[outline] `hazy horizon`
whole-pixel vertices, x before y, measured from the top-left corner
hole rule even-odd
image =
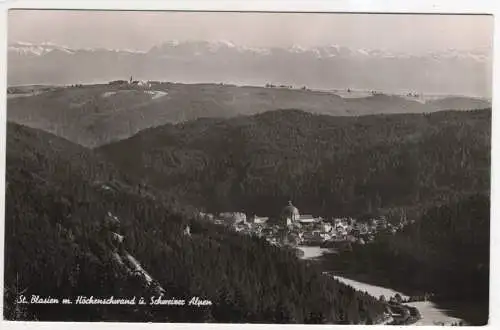
[[[73,48],[109,48],[145,51],[156,45],[170,40],[187,41],[215,41],[226,40],[241,46],[254,47],[287,47],[298,45],[307,48],[332,44],[355,48],[380,49],[397,52],[418,53],[451,49],[464,50],[492,50],[493,20],[492,15],[455,15],[399,14],[323,13],[263,13],[241,12],[200,12],[61,10],[13,10],[8,13],[8,41],[38,43],[48,42]]]
[[[50,51],[22,46],[12,47],[9,59],[8,81],[10,86],[22,83],[82,83],[131,75],[146,80],[162,80],[189,83],[203,82],[214,83],[222,82],[243,85],[264,85],[268,82],[327,90],[342,88],[379,91],[394,94],[415,91],[426,94],[459,95],[491,97],[493,15],[421,14],[304,13],[211,12],[135,11],[65,10],[17,10],[8,12],[8,43],[25,42],[36,44],[49,43],[74,49],[91,49],[128,50],[146,52],[156,45],[171,41],[226,41],[242,47],[236,52],[213,52],[211,47],[181,47],[166,57],[155,52],[129,57],[120,57],[112,52],[101,58],[99,54],[72,56],[72,52],[52,53],[37,60],[21,56],[26,53],[44,55]],[[297,46],[305,49],[331,45],[346,47],[351,50],[326,48],[309,52],[297,52],[293,48],[287,52],[263,52],[256,48],[285,48]],[[202,48],[210,55],[201,57]]]

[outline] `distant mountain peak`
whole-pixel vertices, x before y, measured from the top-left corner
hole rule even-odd
[[[52,42],[31,43],[23,41],[17,41],[8,44],[8,51],[12,53],[16,53],[20,55],[42,56],[52,52],[57,51],[63,52],[67,54],[74,54],[78,52],[108,52],[121,53],[119,52],[128,53],[145,53],[144,51],[128,49],[115,49],[99,47],[89,48],[75,48],[63,45],[59,45]]]
[[[57,45],[51,42],[45,42],[37,44],[26,42],[21,41],[13,43],[8,46],[8,52],[14,52],[20,55],[25,55],[40,56],[45,55],[54,51],[60,51],[69,54],[74,54],[75,51],[69,48],[69,47]]]
[[[491,52],[488,48],[469,50],[446,49],[420,53],[405,53],[384,49],[356,48],[335,44],[314,47],[297,43],[283,46],[252,46],[237,44],[229,40],[178,40],[172,39],[158,44],[146,50],[95,48],[73,48],[48,42],[39,43],[11,42],[8,47],[9,61],[8,81],[10,85],[29,84],[70,84],[76,82],[106,81],[120,76],[134,68],[136,75],[152,80],[163,80],[183,82],[221,82],[242,85],[264,85],[270,82],[280,85],[307,86],[312,89],[339,89],[346,88],[398,92],[438,93],[488,96],[492,93],[488,74]],[[47,68],[61,68],[57,74],[53,70],[47,73]],[[474,79],[461,79],[466,76]],[[31,70],[24,70],[28,65]]]
[[[287,50],[288,50],[295,53],[305,52],[310,50],[298,44],[293,44],[293,45],[287,48]]]
[[[41,56],[55,50],[62,51],[69,54],[73,54],[79,51],[85,51],[89,52],[98,51],[104,51],[143,54],[150,53],[155,54],[175,51],[176,53],[183,52],[188,56],[197,53],[201,56],[204,52],[209,53],[216,53],[222,50],[232,50],[241,53],[247,52],[262,55],[269,55],[275,50],[285,51],[291,54],[300,54],[305,55],[310,54],[317,58],[348,57],[379,58],[398,58],[425,57],[437,60],[462,59],[466,59],[483,62],[490,58],[491,49],[487,48],[468,50],[461,50],[453,48],[442,50],[429,51],[421,54],[416,54],[397,52],[381,49],[353,48],[343,46],[337,44],[309,47],[299,44],[293,44],[289,46],[279,47],[252,47],[243,45],[239,45],[229,40],[208,40],[202,41],[190,40],[182,41],[173,39],[165,41],[153,46],[147,51],[127,49],[119,49],[98,47],[92,48],[74,48],[53,43],[49,41],[38,43],[33,43],[22,41],[11,42],[8,47],[8,50],[22,55],[34,55]]]

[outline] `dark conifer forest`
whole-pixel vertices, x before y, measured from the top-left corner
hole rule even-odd
[[[425,211],[420,219],[394,235],[387,233],[379,234],[374,243],[368,246],[352,245],[352,249],[341,254],[330,254],[323,257],[322,265],[331,271],[337,271],[355,278],[370,278],[371,283],[394,288],[411,295],[421,296],[425,293],[434,293],[433,300],[446,309],[450,303],[476,307],[474,312],[465,312],[467,321],[473,325],[485,325],[488,321],[489,292],[490,228],[490,206],[489,195],[478,194],[461,198],[455,201],[431,207]]]
[[[264,216],[277,216],[288,199],[292,199],[302,212],[326,217],[339,216],[367,217],[385,214],[391,222],[398,220],[402,213],[416,222],[395,235],[381,235],[370,248],[355,247],[345,260],[332,260],[334,265],[366,272],[382,269],[393,284],[398,282],[398,275],[408,281],[407,285],[457,299],[487,302],[489,267],[489,217],[491,109],[472,111],[447,111],[428,114],[382,115],[355,117],[335,117],[311,114],[296,110],[280,110],[228,119],[204,118],[176,125],[166,125],[145,130],[128,139],[90,150],[45,132],[10,123],[7,128],[5,255],[5,318],[20,320],[130,321],[290,323],[378,323],[385,307],[376,299],[323,275],[316,264],[299,260],[293,251],[269,245],[263,238],[241,235],[229,229],[198,219],[197,212],[241,211]],[[93,296],[150,297],[152,293],[133,278],[123,273],[107,251],[101,235],[104,217],[110,211],[120,219],[125,249],[139,261],[170,297],[187,298],[195,296],[212,301],[214,305],[194,308],[91,305],[30,305],[14,304],[19,293],[59,297]],[[191,229],[191,236],[181,234],[187,224]]]
[[[292,199],[303,213],[326,216],[354,216],[392,210],[403,207],[416,217],[429,206],[471,194],[480,193],[489,194],[490,165],[491,109],[472,111],[448,111],[425,114],[381,115],[354,117],[336,117],[312,114],[296,110],[277,110],[253,116],[223,120],[203,119],[176,125],[167,125],[145,130],[134,137],[97,149],[127,173],[142,178],[159,189],[171,191],[191,204],[211,212],[240,211],[262,215],[277,214],[288,199]]]
[[[299,261],[292,252],[271,246],[262,239],[242,236],[209,223],[196,221],[193,208],[181,206],[171,194],[147,188],[130,177],[126,177],[90,151],[47,133],[9,123],[7,131],[5,294],[4,316],[9,320],[135,321],[291,323],[374,323],[379,321],[384,307],[373,297],[355,290],[321,274],[314,265]],[[15,304],[19,293],[28,296],[32,294],[48,297],[107,296],[124,297],[139,296],[150,297],[152,293],[131,278],[120,272],[99,235],[106,212],[112,212],[121,219],[122,234],[126,237],[125,247],[166,291],[169,297],[186,298],[196,296],[213,301],[213,305],[195,308],[155,306],[73,305]],[[182,229],[189,223],[193,231],[191,237],[182,236]],[[109,184],[113,188],[102,190],[102,182]]]
[[[489,285],[489,217],[491,109],[464,112],[448,111],[426,114],[383,115],[354,117],[335,117],[316,115],[294,110],[284,110],[227,120],[203,119],[180,125],[168,125],[146,130],[131,138],[104,147],[98,150],[129,173],[143,177],[159,189],[173,191],[190,203],[211,212],[243,210],[247,213],[272,216],[277,214],[288,199],[292,199],[302,212],[324,216],[352,216],[362,219],[384,215],[392,222],[397,222],[403,217],[417,222],[394,235],[379,234],[374,245],[361,246],[355,245],[352,252],[331,257],[330,264],[336,270],[373,274],[394,286],[412,290],[433,292],[442,300],[470,301],[487,306]],[[485,324],[487,318],[487,307],[483,316],[473,322]],[[138,154],[125,151],[137,150]]]

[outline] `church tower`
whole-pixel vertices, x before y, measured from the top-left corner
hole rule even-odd
[[[288,205],[284,207],[283,211],[282,209],[281,217],[287,227],[291,225],[295,222],[298,221],[300,216],[299,211],[292,203],[292,201],[288,201]]]

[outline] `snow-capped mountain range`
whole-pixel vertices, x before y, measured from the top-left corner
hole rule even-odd
[[[26,42],[16,42],[8,45],[8,50],[9,54],[13,54],[29,56],[39,56],[46,55],[52,52],[62,52],[68,54],[75,54],[78,52],[95,52],[99,51],[110,52],[141,53],[146,53],[143,51],[138,51],[123,49],[94,48],[72,48],[65,46],[59,45],[49,42],[44,42],[39,44],[35,44]]]
[[[240,53],[253,53],[267,55],[284,51],[289,53],[314,55],[318,58],[327,58],[339,56],[349,56],[372,57],[388,58],[401,57],[405,58],[414,57],[428,57],[436,59],[445,59],[449,58],[466,59],[471,59],[479,61],[487,61],[489,58],[489,53],[487,49],[482,49],[470,51],[452,49],[436,52],[430,52],[418,55],[414,55],[401,52],[393,52],[376,49],[355,49],[334,45],[307,48],[296,44],[285,48],[273,47],[249,47],[236,45],[229,41],[205,41],[191,42],[189,41],[181,42],[177,40],[171,40],[162,44],[154,46],[148,51],[121,49],[95,48],[87,48],[73,49],[69,47],[47,42],[36,44],[25,42],[15,42],[10,44],[8,48],[9,52],[25,55],[40,56],[55,51],[64,52],[68,54],[74,54],[77,52],[91,52],[100,51],[119,52],[143,54],[147,53],[156,54],[163,52],[168,53],[174,50],[191,51],[195,51],[213,53],[230,50]]]
[[[8,45],[8,85],[25,84],[69,84],[77,82],[103,81],[133,75],[139,79],[162,80],[185,82],[220,82],[261,85],[269,83],[304,86],[323,89],[348,88],[371,89],[389,91],[412,91],[487,96],[491,93],[491,53],[490,49],[464,50],[451,49],[419,54],[401,53],[377,49],[356,49],[335,45],[304,47],[297,45],[286,47],[247,47],[227,41],[184,41],[170,40],[144,51],[100,48],[86,48],[78,49],[51,43],[36,44],[23,42],[14,42]]]

